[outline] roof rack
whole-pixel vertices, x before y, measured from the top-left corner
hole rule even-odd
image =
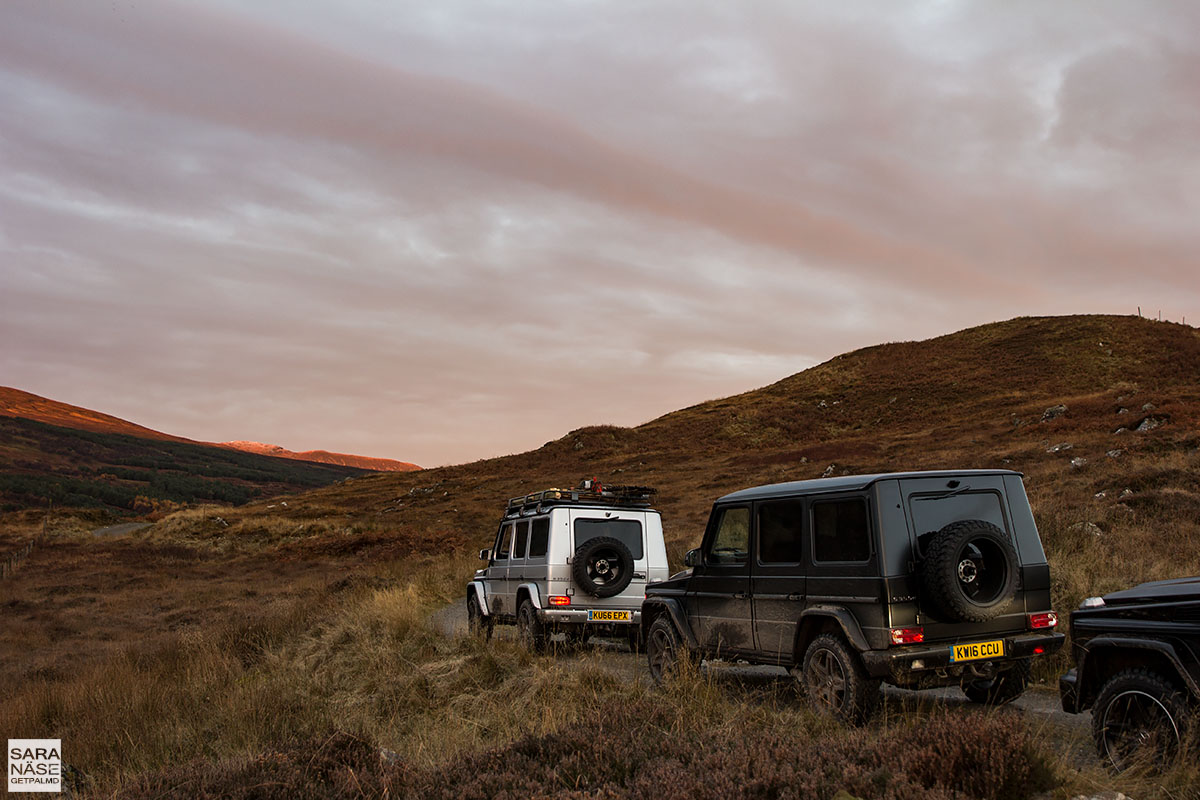
[[[576,487],[569,489],[552,488],[509,499],[506,511],[506,517],[539,512],[546,507],[561,505],[600,505],[650,507],[657,493],[656,489],[650,487],[631,485],[605,485],[594,478],[584,480]]]

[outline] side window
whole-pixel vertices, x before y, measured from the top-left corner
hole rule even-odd
[[[508,523],[503,525],[497,539],[497,545],[494,552],[494,560],[507,560],[513,533],[513,523]]]
[[[707,563],[717,565],[746,563],[748,556],[749,544],[750,510],[745,507],[730,507],[722,510],[714,537],[706,558]]]
[[[866,503],[861,497],[846,500],[815,502],[812,507],[814,552],[814,560],[826,562],[864,562],[870,559],[870,534]]]
[[[529,545],[528,558],[534,558],[545,557],[547,552],[550,524],[549,517],[542,517],[532,520],[532,527]]]
[[[758,509],[758,554],[759,562],[765,564],[794,564],[803,561],[802,534],[804,523],[804,506],[801,500],[781,500],[759,504]]]
[[[515,537],[513,541],[512,558],[517,559],[524,559],[530,526],[529,519],[516,523],[515,530]]]

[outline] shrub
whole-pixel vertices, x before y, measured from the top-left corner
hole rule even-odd
[[[320,798],[345,796],[471,799],[540,797],[729,800],[764,798],[830,798],[843,791],[860,798],[948,800],[966,798],[1022,798],[1049,787],[1049,771],[1032,746],[1028,728],[1017,714],[937,715],[914,724],[852,731],[833,727],[811,737],[804,729],[773,726],[749,714],[717,727],[689,724],[682,727],[669,699],[651,700],[651,706],[615,703],[610,695],[598,696],[583,720],[552,733],[527,736],[513,743],[440,766],[417,769],[360,736],[339,732],[270,750],[249,759],[201,762],[139,778],[119,794],[126,797],[281,797]]]

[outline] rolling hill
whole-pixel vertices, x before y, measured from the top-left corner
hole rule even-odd
[[[252,498],[308,489],[376,471],[420,469],[404,462],[324,452],[294,453],[275,446],[252,443],[211,444],[166,434],[105,414],[52,400],[12,388],[0,387],[0,510],[13,511],[28,507],[44,507],[50,500],[59,505],[83,507],[101,506],[143,512],[164,507],[164,503],[207,501],[241,504]]]
[[[167,434],[109,415],[53,400],[10,387],[0,387],[0,415],[31,420],[54,426],[97,433],[131,435],[139,438],[180,442],[199,443],[188,439]]]
[[[248,441],[232,441],[220,443],[201,442],[160,432],[110,415],[53,400],[10,387],[0,387],[0,415],[37,421],[60,427],[100,433],[124,434],[142,438],[189,443],[207,446],[218,446],[272,457],[350,467],[370,471],[411,471],[421,469],[418,465],[397,460],[316,450],[296,452],[277,445]]]
[[[1102,531],[1128,530],[1130,568],[1126,574],[1153,575],[1188,538],[1200,535],[1200,332],[1188,326],[1119,315],[1013,319],[924,341],[883,344],[846,354],[760,389],[688,407],[633,428],[588,426],[523,454],[408,474],[378,475],[312,491],[293,499],[285,510],[252,504],[238,513],[243,525],[252,530],[270,516],[273,528],[311,531],[320,520],[351,514],[363,536],[360,546],[384,546],[394,551],[472,549],[487,544],[505,499],[530,490],[572,483],[582,477],[658,486],[671,556],[676,559],[699,539],[710,502],[721,494],[751,485],[847,473],[939,468],[1006,467],[1023,471],[1046,539],[1076,540],[1070,526],[1089,522]],[[1184,562],[1200,573],[1196,553],[1188,548]],[[1160,522],[1173,532],[1169,540],[1153,533]]]

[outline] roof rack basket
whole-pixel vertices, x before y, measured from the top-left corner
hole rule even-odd
[[[581,481],[579,486],[569,489],[552,488],[509,499],[505,517],[537,513],[550,506],[567,505],[604,505],[632,507],[651,507],[657,492],[655,488],[632,485],[605,485],[595,478]]]

